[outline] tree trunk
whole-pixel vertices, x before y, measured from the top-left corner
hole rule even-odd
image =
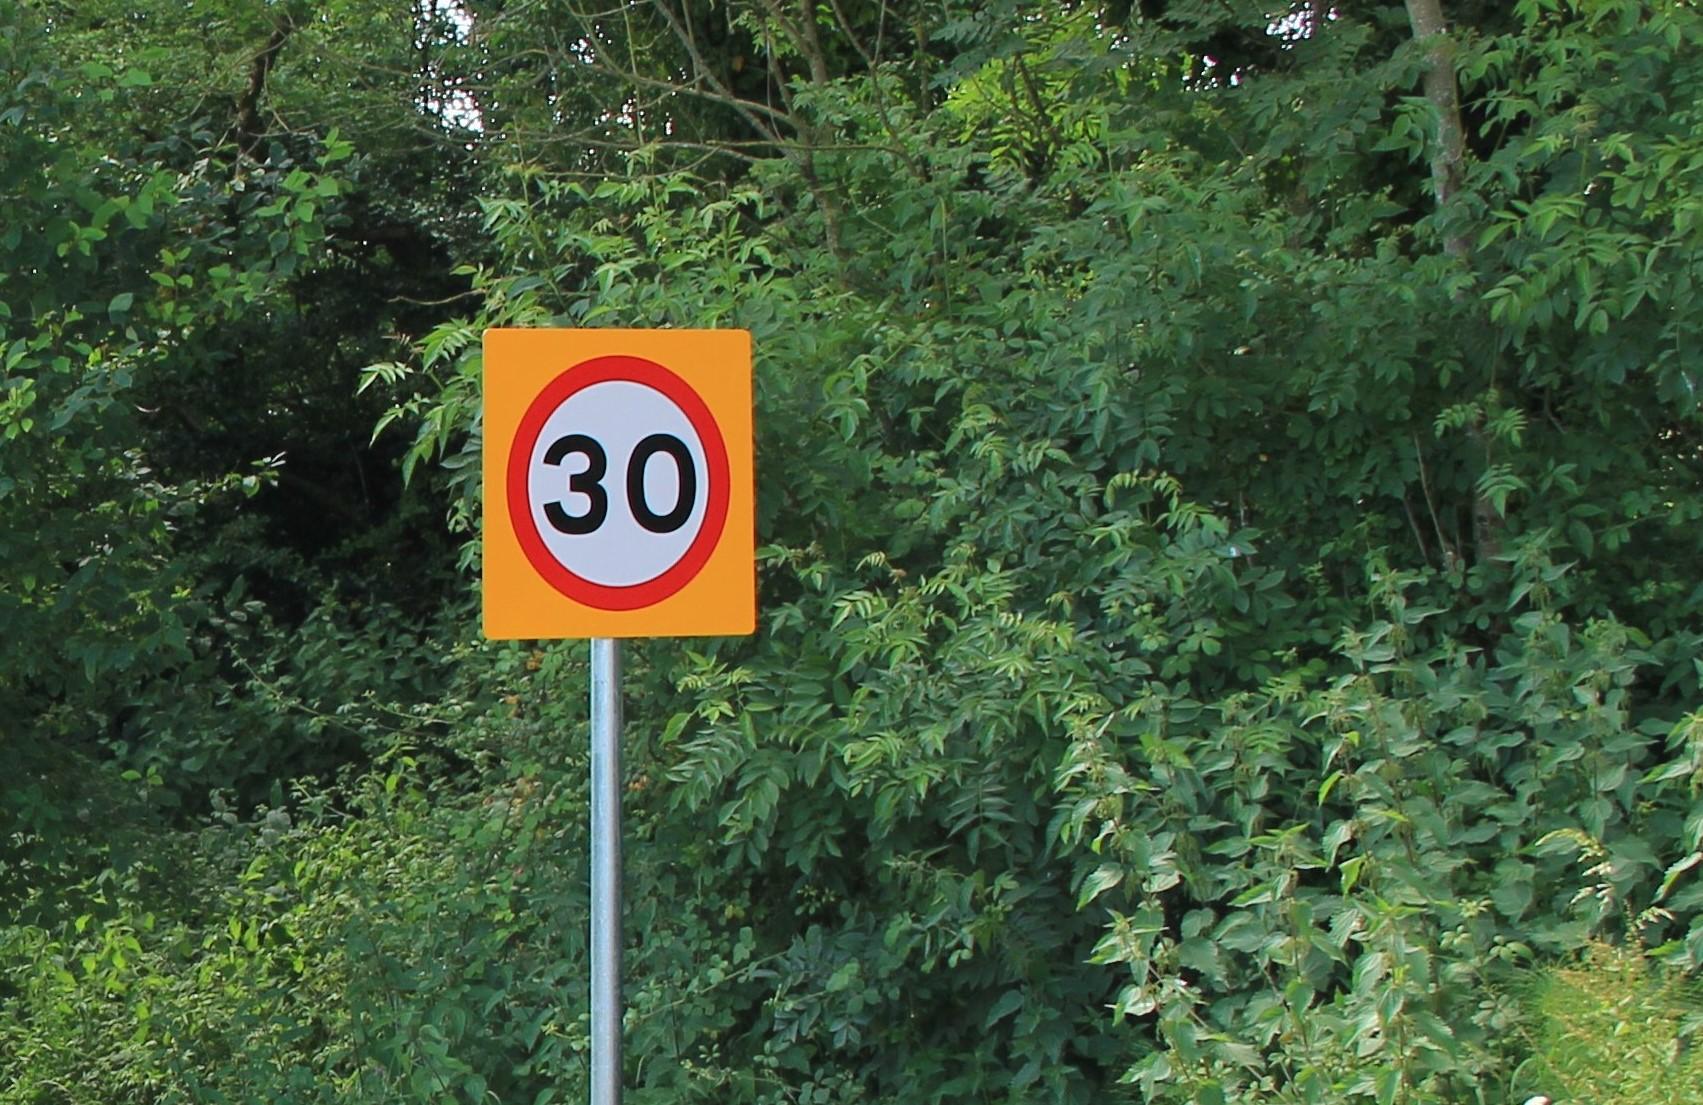
[[[287,13],[275,25],[266,42],[252,60],[247,82],[237,104],[236,130],[239,147],[244,155],[255,157],[263,132],[259,117],[259,107],[267,78],[280,50],[295,28],[293,20]]]
[[[1454,45],[1447,36],[1447,27],[1439,0],[1405,0],[1415,39],[1427,48],[1423,82],[1424,92],[1437,115],[1437,139],[1431,160],[1433,190],[1439,214],[1446,216],[1447,205],[1459,188],[1464,152],[1464,135],[1458,94],[1453,69]],[[1444,237],[1444,249],[1451,256],[1464,257],[1469,249],[1464,234],[1450,233]]]

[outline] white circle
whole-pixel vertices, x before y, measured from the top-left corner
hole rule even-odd
[[[591,583],[612,587],[636,586],[657,578],[682,559],[703,526],[707,511],[709,470],[702,441],[687,415],[665,393],[634,381],[612,380],[591,384],[575,392],[548,416],[531,450],[527,472],[527,499],[535,527],[550,555],[569,572]],[[652,434],[670,434],[685,444],[695,471],[695,492],[686,522],[671,532],[655,533],[640,524],[627,497],[629,467],[637,445]],[[606,498],[607,511],[598,528],[582,535],[561,532],[550,519],[545,507],[554,502],[572,518],[589,518],[597,505],[592,494],[570,490],[570,478],[588,471],[593,460],[586,452],[570,451],[555,465],[544,460],[554,443],[571,434],[585,435],[601,447],[607,466],[597,482]],[[679,466],[667,452],[653,452],[646,461],[642,477],[646,504],[652,515],[670,515],[678,506],[681,491]]]

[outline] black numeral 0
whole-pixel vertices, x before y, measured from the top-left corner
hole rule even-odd
[[[696,469],[689,449],[677,436],[656,432],[639,441],[627,465],[626,484],[628,504],[636,521],[646,530],[658,534],[672,533],[685,525],[692,512],[697,492]],[[601,482],[607,471],[607,454],[596,440],[584,434],[568,434],[556,440],[545,453],[544,463],[558,466],[569,454],[582,454],[589,460],[586,470],[569,475],[568,490],[589,497],[590,510],[580,515],[569,514],[558,500],[544,504],[543,511],[550,524],[561,533],[578,536],[592,533],[601,527],[608,516],[608,495]],[[675,463],[679,477],[676,503],[664,514],[653,512],[645,494],[645,472],[650,459],[660,453],[667,454]]]
[[[682,527],[690,517],[696,496],[696,472],[690,452],[681,440],[673,435],[658,433],[648,436],[639,442],[629,461],[626,480],[629,506],[640,525],[650,532],[661,534],[671,533]],[[650,510],[645,491],[645,472],[649,459],[659,453],[666,453],[675,461],[678,474],[677,502],[667,513],[660,515]]]

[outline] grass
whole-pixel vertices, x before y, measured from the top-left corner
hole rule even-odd
[[[1703,1105],[1703,997],[1695,981],[1660,970],[1638,951],[1597,945],[1575,965],[1552,967],[1533,976],[1526,998],[1532,1054],[1517,1076],[1526,1093],[1548,1095],[1556,1105]]]

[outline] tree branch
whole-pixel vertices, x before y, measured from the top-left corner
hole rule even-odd
[[[1429,485],[1423,452],[1417,432],[1411,434],[1414,448],[1422,492],[1445,565],[1446,566],[1455,558],[1456,554],[1445,535]]]
[[[813,83],[820,88],[829,82],[829,72],[826,55],[822,45],[817,21],[816,0],[800,0],[800,22]]]
[[[662,16],[691,59],[696,78],[709,84],[723,101],[735,110],[758,134],[778,145],[782,142],[780,134],[758,117],[746,102],[732,93],[706,62],[689,30],[664,0],[652,0],[653,6]],[[778,115],[771,109],[766,109],[772,115]]]
[[[839,204],[821,182],[814,163],[813,134],[795,118],[787,119],[802,141],[796,146],[785,143],[777,131],[763,123],[717,76],[705,61],[688,29],[664,0],[652,0],[652,4],[662,16],[690,57],[696,78],[705,82],[729,101],[736,111],[759,133],[770,139],[797,168],[822,212],[829,248],[839,260],[847,260],[840,232]]]
[[[259,106],[269,74],[283,45],[296,28],[293,18],[286,12],[278,20],[263,46],[251,61],[247,83],[237,102],[236,130],[239,149],[243,155],[253,158],[262,136],[259,118]]]
[[[864,47],[842,8],[840,0],[830,0],[831,9],[843,33],[864,62],[870,77],[870,84],[878,117],[887,133],[894,143],[895,151],[918,180],[927,183],[927,172],[906,147],[890,115],[882,87],[882,77],[879,67],[879,32],[876,48],[876,55],[872,56]],[[885,2],[883,2],[883,19],[885,14]]]

